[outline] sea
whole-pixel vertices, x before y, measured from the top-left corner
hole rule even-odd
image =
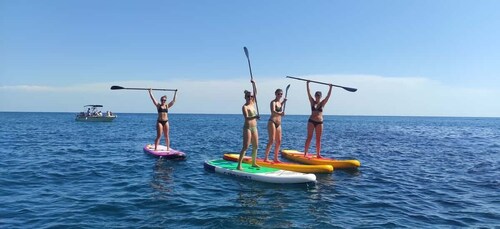
[[[183,161],[173,161],[153,157],[144,153],[142,147],[154,142],[156,114],[119,113],[114,122],[104,123],[76,122],[74,113],[0,112],[0,228],[500,228],[500,118],[411,117],[353,116],[325,116],[322,144],[322,156],[338,158],[356,158],[362,163],[358,170],[336,170],[331,174],[317,174],[317,182],[306,184],[269,184],[208,172],[203,169],[204,160],[221,159],[225,152],[237,152],[241,149],[243,115],[187,114],[169,114],[171,147],[184,152],[189,156]],[[283,118],[283,149],[304,149],[308,116],[288,115]],[[259,124],[259,157],[263,157],[268,138],[266,127],[268,116],[263,115]],[[315,152],[314,139],[309,152]]]

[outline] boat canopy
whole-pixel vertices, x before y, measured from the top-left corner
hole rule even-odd
[[[83,107],[103,107],[103,105],[86,105]]]

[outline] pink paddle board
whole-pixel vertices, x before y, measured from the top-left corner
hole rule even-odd
[[[148,144],[143,148],[144,152],[157,157],[162,157],[167,159],[171,159],[182,160],[186,158],[186,154],[185,153],[171,148],[167,151],[167,147],[163,145],[159,145],[157,146],[157,150],[154,150],[154,145],[152,144]]]

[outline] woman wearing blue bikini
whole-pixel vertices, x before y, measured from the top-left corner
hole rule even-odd
[[[243,145],[239,157],[237,168],[239,170],[243,170],[241,166],[242,161],[251,142],[252,145],[252,167],[261,167],[256,164],[257,151],[258,147],[258,138],[257,121],[260,117],[257,114],[255,107],[255,99],[257,91],[255,82],[253,80],[251,81],[253,88],[253,94],[246,90],[244,90],[246,103],[242,107],[242,112],[244,117],[243,136]]]
[[[313,131],[315,132],[316,136],[316,148],[317,158],[322,158],[320,154],[321,148],[321,139],[323,128],[323,109],[330,97],[332,89],[332,85],[330,83],[328,93],[325,99],[321,100],[322,93],[316,90],[314,98],[311,96],[310,89],[309,85],[310,81],[307,81],[307,91],[309,99],[311,106],[311,114],[308,121],[307,128],[307,138],[305,143],[304,156],[307,156],[310,143],[312,139]]]
[[[269,140],[266,148],[264,161],[267,162],[270,151],[273,144],[275,144],[274,149],[274,162],[277,163],[281,162],[278,157],[278,153],[280,148],[282,137],[281,117],[285,115],[283,109],[285,102],[286,104],[286,99],[281,101],[283,94],[283,89],[277,89],[275,92],[275,99],[270,102],[271,115],[267,125],[269,137]]]
[[[167,98],[167,96],[165,95],[161,97],[161,103],[158,103],[154,97],[152,93],[152,89],[149,89],[149,94],[151,99],[156,107],[158,112],[158,116],[156,124],[157,135],[155,141],[155,150],[157,150],[157,146],[159,145],[161,136],[163,131],[165,137],[167,150],[170,150],[169,129],[168,116],[168,109],[174,105],[176,98],[177,89],[175,91],[173,100],[166,104]]]

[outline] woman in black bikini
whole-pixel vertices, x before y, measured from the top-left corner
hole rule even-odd
[[[307,156],[309,148],[313,133],[315,130],[316,138],[316,148],[317,158],[322,158],[320,154],[321,146],[321,139],[323,127],[323,109],[330,97],[332,89],[332,85],[330,83],[328,93],[325,99],[321,100],[322,95],[320,91],[316,91],[314,99],[311,95],[309,85],[310,81],[307,81],[307,91],[309,99],[311,106],[311,114],[308,121],[307,128],[307,138],[305,143],[304,156]]]
[[[161,103],[158,103],[155,99],[152,93],[152,89],[149,89],[149,93],[150,97],[157,109],[158,113],[157,124],[156,122],[157,135],[155,141],[155,150],[157,150],[157,146],[159,145],[161,136],[163,131],[165,137],[167,150],[170,150],[169,129],[168,116],[168,109],[174,105],[176,98],[177,89],[176,91],[175,89],[174,97],[172,101],[167,104],[166,105],[167,96],[165,95],[161,97]]]
[[[284,116],[283,107],[286,101],[286,99],[281,102],[281,99],[283,95],[283,90],[278,88],[275,92],[275,99],[270,102],[271,115],[267,125],[269,137],[269,140],[266,148],[264,161],[268,162],[268,157],[273,143],[275,143],[274,152],[274,162],[279,163],[280,161],[278,157],[278,153],[280,148],[282,137],[281,117]]]

